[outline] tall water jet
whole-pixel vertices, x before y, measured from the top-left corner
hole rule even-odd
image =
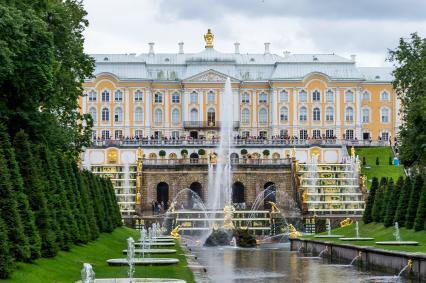
[[[218,210],[223,208],[227,204],[231,203],[232,188],[231,190],[232,177],[230,155],[233,139],[233,96],[230,78],[228,77],[225,83],[224,91],[220,99],[220,116],[219,120],[220,124],[220,135],[219,146],[216,153],[216,166],[215,170],[209,170],[209,175],[208,199],[207,206],[209,209]]]
[[[85,263],[83,264],[83,268],[81,271],[81,282],[84,283],[93,283],[95,279],[95,272],[94,272],[92,267],[91,264],[87,263]]]

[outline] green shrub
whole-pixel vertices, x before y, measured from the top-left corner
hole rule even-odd
[[[376,163],[376,165],[380,165],[380,162],[379,157],[376,157],[375,165]]]
[[[388,159],[389,165],[393,165],[393,159],[390,155],[389,157],[389,161]]]
[[[262,154],[267,157],[270,155],[270,151],[266,149],[264,150],[263,150]]]
[[[423,178],[420,174],[416,176],[415,175],[413,188],[412,188],[409,202],[407,211],[405,227],[408,229],[412,229],[414,225],[414,222],[416,217],[417,211],[420,195],[423,185]]]
[[[367,157],[363,156],[362,161],[362,165],[365,166],[366,166],[366,158]]]
[[[181,151],[181,155],[184,157],[186,157],[188,155],[188,151],[186,149],[182,149]]]
[[[242,156],[247,155],[248,151],[245,149],[241,149],[241,152],[240,150],[241,155],[244,155]]]
[[[165,157],[166,156],[166,152],[164,150],[160,150],[159,152],[159,156],[161,157]]]
[[[365,224],[367,224],[373,222],[373,218],[372,213],[376,192],[379,186],[378,179],[377,177],[373,177],[372,182],[372,184],[369,193],[368,198],[365,209],[363,215],[363,220]]]
[[[206,153],[207,152],[203,149],[199,149],[198,152],[198,153],[200,156],[204,156]]]
[[[424,183],[422,188],[418,206],[415,220],[414,225],[414,230],[417,231],[423,230],[425,226],[426,218],[426,183]]]

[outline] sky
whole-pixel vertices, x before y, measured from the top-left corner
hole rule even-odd
[[[264,53],[264,42],[271,42],[271,52],[282,56],[284,51],[295,53],[334,53],[349,58],[351,54],[356,54],[357,66],[386,66],[391,63],[385,61],[389,49],[396,49],[400,37],[409,37],[410,33],[418,32],[420,36],[426,37],[426,0],[82,0],[88,14],[89,26],[85,32],[85,52],[90,53],[148,53],[148,42],[155,42],[154,50],[158,53],[178,53],[178,42],[184,42],[184,52],[195,53],[204,50],[204,35],[209,27],[215,35],[214,48],[221,52],[234,52],[234,42],[240,42],[240,53]]]

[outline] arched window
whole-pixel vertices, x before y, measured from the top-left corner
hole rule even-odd
[[[370,101],[370,93],[368,91],[364,91],[363,94],[362,99],[365,101]]]
[[[320,100],[320,92],[318,90],[314,90],[316,91],[313,91],[312,96],[312,101],[317,102],[321,101]]]
[[[353,102],[354,100],[354,94],[351,90],[347,90],[345,93],[345,102]]]
[[[179,109],[176,108],[172,110],[172,115],[171,120],[172,118],[172,124],[174,124],[175,125],[180,123],[180,113]]]
[[[382,92],[380,98],[381,96],[381,101],[389,101],[389,93],[386,91],[384,91]]]
[[[174,92],[172,95],[172,103],[180,103],[180,94],[178,92]]]
[[[381,115],[381,122],[384,123],[388,123],[389,121],[389,112],[390,112],[388,108],[384,107],[382,107],[380,113],[381,113],[380,117]]]
[[[267,94],[263,92],[259,94],[259,103],[267,103]]]
[[[266,109],[265,108],[261,108],[259,111],[259,123],[267,123],[268,121],[268,113]]]
[[[280,94],[280,100],[281,104],[283,102],[288,102],[288,91],[286,90],[282,90]]]
[[[319,121],[321,120],[321,116],[320,109],[317,107],[316,106],[313,110],[313,118],[312,116],[313,121]]]
[[[122,91],[118,90],[117,91],[116,89],[114,98],[115,102],[121,102],[123,99]]]
[[[367,108],[363,108],[362,111],[362,123],[369,123],[370,121],[370,110]]]
[[[332,103],[333,101],[334,103],[334,93],[333,91],[329,89],[328,91],[327,89],[326,96],[326,102]]]
[[[333,121],[334,119],[334,111],[333,107],[327,107],[326,110],[326,121]]]
[[[101,97],[102,95],[102,102],[109,102],[109,95],[110,97],[109,91],[105,90],[104,92],[103,90]]]
[[[154,102],[157,103],[162,103],[163,101],[163,94],[159,92],[157,92],[156,94],[155,92],[154,98]]]
[[[307,102],[307,92],[305,90],[301,90],[299,93],[299,102]]]
[[[101,120],[104,122],[109,121],[109,109],[107,108],[103,108],[101,112]]]
[[[135,122],[143,122],[144,118],[144,113],[143,108],[139,107],[138,106],[135,110],[134,116]]]
[[[142,91],[138,90],[137,90],[134,95],[134,100],[137,101],[143,101],[143,95]]]
[[[216,120],[215,113],[215,109],[213,108],[209,108],[207,111],[207,121],[209,126],[211,126],[215,125]]]
[[[154,123],[158,125],[162,124],[163,118],[163,113],[161,109],[156,109],[154,113]]]
[[[215,93],[213,91],[209,91],[207,97],[207,103],[210,104],[214,104],[216,99],[215,98]]]
[[[88,95],[88,98],[89,102],[96,102],[97,98],[97,94],[96,91],[92,90],[91,90]]]
[[[280,119],[282,122],[287,121],[288,121],[288,108],[286,107],[281,107],[280,112]]]
[[[250,97],[248,93],[246,92],[245,91],[242,95],[241,101],[243,104],[246,103],[250,103]]]
[[[194,108],[192,110],[191,108],[190,115],[190,121],[195,122],[193,121],[198,121],[198,110]]]
[[[190,103],[193,104],[197,104],[198,102],[198,93],[194,91],[190,94]]]
[[[301,107],[299,113],[299,121],[304,122],[302,121],[307,121],[307,108],[305,107]]]
[[[89,113],[94,122],[98,121],[97,120],[97,111],[95,107],[91,107],[89,110]]]
[[[352,122],[354,119],[354,111],[352,107],[347,107],[345,113],[345,121],[350,122]]]
[[[249,123],[250,119],[249,115],[250,115],[249,109],[245,108],[242,111],[242,117],[241,119],[242,123],[246,123],[245,124]]]
[[[122,122],[123,120],[123,111],[121,107],[117,107],[114,112],[114,122]]]

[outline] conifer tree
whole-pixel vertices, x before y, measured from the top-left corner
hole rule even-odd
[[[415,231],[419,231],[424,230],[425,226],[426,218],[426,183],[424,183],[422,188],[418,206],[414,225],[414,229]]]
[[[2,219],[0,217],[0,279],[3,279],[8,278],[13,271],[15,267],[13,256],[11,254],[9,246],[9,242],[7,234],[7,229]]]
[[[390,181],[385,184],[384,189],[384,193],[383,206],[381,211],[380,222],[383,223],[384,223],[386,215],[387,215],[387,208],[389,204],[390,199],[393,192],[394,187],[393,184],[393,180],[394,179],[390,178]]]
[[[385,227],[389,227],[393,225],[396,212],[400,195],[402,188],[404,184],[404,180],[402,176],[398,178],[396,185],[393,184],[393,181],[391,177],[390,181],[388,185],[390,187],[388,188],[391,192],[390,197],[388,201],[386,212],[386,215],[384,221],[384,225]]]
[[[385,192],[386,180],[385,178],[381,178],[380,182],[379,187],[376,191],[376,193],[374,201],[372,213],[373,221],[378,223],[381,222],[381,214],[384,204],[384,196]]]
[[[105,232],[105,226],[106,228],[104,212],[102,203],[101,198],[100,190],[99,185],[100,187],[99,177],[98,177],[93,174],[89,174],[90,178],[90,187],[91,187],[89,191],[93,204],[96,221],[98,227],[100,232]]]
[[[122,226],[122,218],[120,210],[118,203],[118,201],[116,197],[115,190],[111,181],[109,179],[108,181],[108,185],[110,189],[111,195],[111,197],[113,201],[115,218],[116,220],[115,227],[119,227]]]
[[[373,177],[372,182],[371,189],[370,187],[367,203],[364,212],[363,216],[363,220],[365,224],[367,224],[373,222],[373,218],[372,214],[375,196],[376,194],[376,189],[377,191],[379,185],[377,177]]]
[[[27,238],[29,246],[29,253],[27,257],[22,257],[22,260],[29,261],[40,257],[41,241],[35,222],[35,218],[29,204],[27,196],[24,192],[24,188],[23,181],[18,164],[15,157],[15,152],[12,146],[8,135],[4,127],[0,123],[0,146],[3,150],[4,157],[9,171],[11,184],[13,192],[16,195],[17,207],[21,220],[26,238]],[[19,257],[16,258],[20,261]]]
[[[113,231],[114,228],[113,223],[113,217],[111,213],[112,209],[112,204],[110,195],[108,191],[106,180],[103,178],[101,178],[101,190],[103,198],[102,197],[103,208],[105,212],[105,224],[106,222],[105,232],[109,233]]]
[[[398,222],[400,227],[404,227],[405,226],[405,222],[407,210],[409,202],[412,186],[411,178],[407,177],[404,182],[404,185],[401,190],[399,199],[398,201],[398,205],[394,220],[393,222]]]
[[[423,187],[423,177],[419,174],[414,177],[414,181],[413,188],[412,188],[409,202],[407,210],[405,227],[408,229],[412,229],[413,228],[418,206],[419,201],[420,193]]]
[[[51,229],[52,222],[48,208],[46,197],[44,193],[40,179],[40,173],[36,165],[37,165],[32,154],[30,144],[26,135],[22,130],[16,134],[14,141],[14,145],[16,152],[16,156],[24,183],[24,188],[29,199],[31,199],[30,205],[35,215],[35,222],[41,238],[41,255],[44,257],[52,257],[56,255],[58,248],[56,241],[55,235]]]

